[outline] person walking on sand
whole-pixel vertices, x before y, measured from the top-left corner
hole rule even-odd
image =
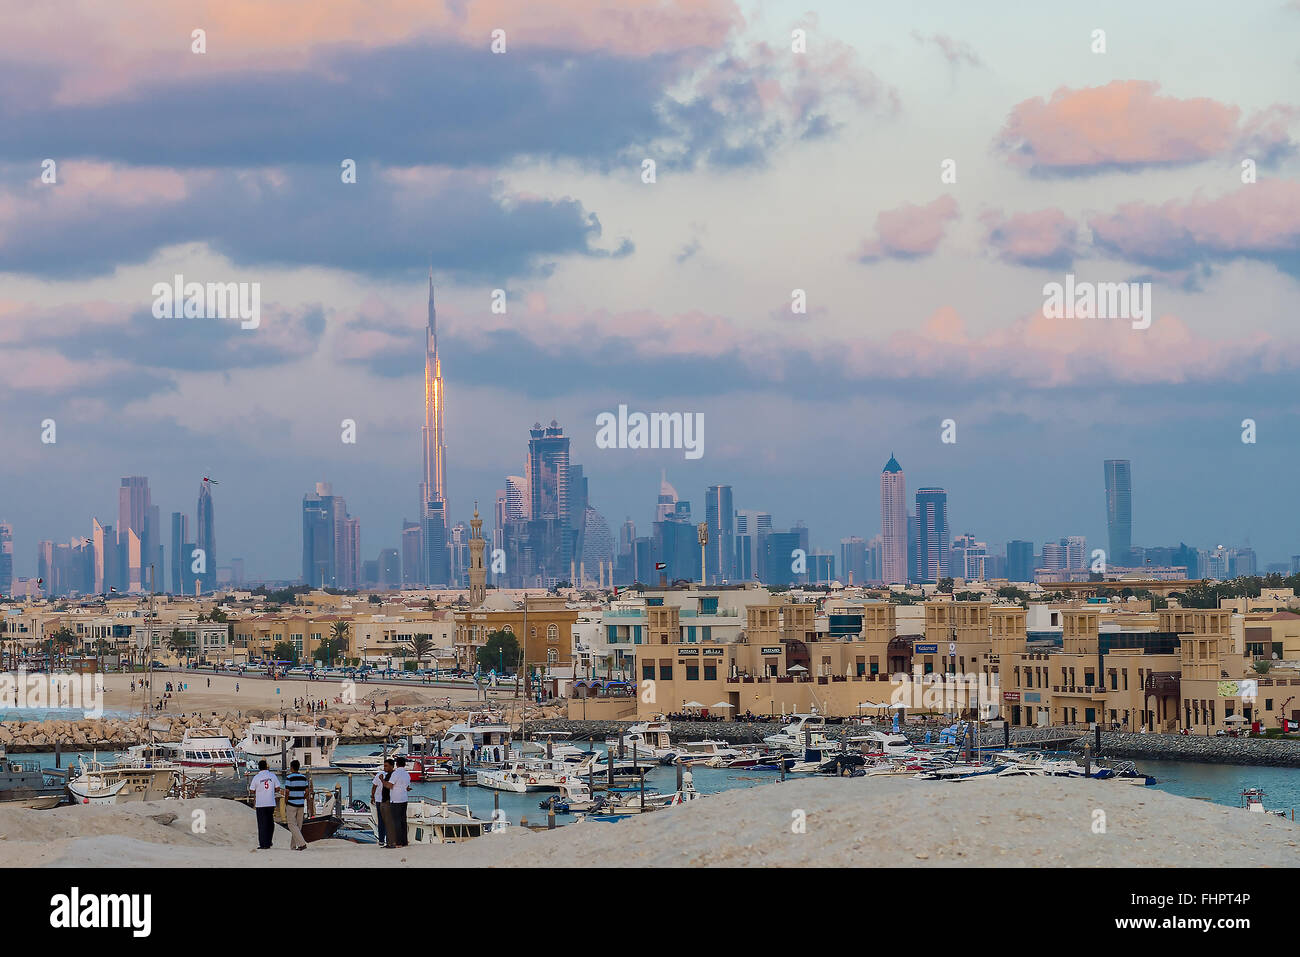
[[[395,770],[394,760],[390,758],[384,761],[381,788],[381,794],[379,807],[380,813],[383,817],[387,841],[384,845],[387,849],[395,847],[396,830],[392,814],[391,793],[391,785],[390,780]]]
[[[258,838],[258,849],[271,849],[274,830],[274,813],[277,797],[283,791],[280,782],[273,772],[269,772],[266,759],[258,761],[259,772],[249,781],[248,791],[254,796],[254,804],[257,816]]]
[[[396,766],[385,785],[389,790],[390,821],[391,835],[395,840],[394,846],[401,848],[407,847],[407,819],[408,797],[411,778],[405,767],[405,757],[399,756],[396,760]]]
[[[300,850],[307,848],[307,844],[301,830],[307,806],[313,800],[313,791],[310,779],[301,772],[299,760],[292,760],[290,764],[290,773],[285,777],[284,788],[286,795],[286,821],[291,837],[291,849]]]
[[[383,812],[382,804],[386,792],[383,786],[385,779],[385,770],[382,765],[372,779],[371,803],[376,810],[377,828],[377,835],[379,846],[384,847],[387,843],[387,825],[386,818]]]

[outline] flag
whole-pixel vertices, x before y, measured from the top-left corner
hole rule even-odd
[[[660,571],[666,569],[666,563],[662,562],[657,562],[655,565],[655,570]]]
[[[115,588],[117,587],[110,586],[110,592],[113,593],[117,593],[118,589]]]

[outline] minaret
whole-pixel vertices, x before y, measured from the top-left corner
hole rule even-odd
[[[471,608],[481,607],[486,597],[485,581],[486,571],[484,564],[485,541],[481,533],[482,523],[476,503],[471,525],[471,536],[468,543],[470,552],[470,563],[468,572],[469,582],[469,603]]]
[[[426,333],[425,420],[422,432],[424,460],[423,480],[421,486],[421,504],[424,569],[424,585],[445,585],[449,583],[448,563],[446,554],[447,532],[445,474],[444,395],[436,333],[436,316],[432,270],[430,265],[429,283],[428,318]]]

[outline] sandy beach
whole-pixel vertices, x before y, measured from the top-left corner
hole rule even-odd
[[[388,850],[336,840],[314,843],[302,854],[288,850],[288,831],[277,829],[273,850],[255,851],[255,812],[235,802],[212,799],[32,811],[0,807],[0,866],[326,867],[465,866],[582,867],[595,864],[632,867],[857,866],[1185,867],[1189,866],[1290,867],[1297,861],[1300,827],[1290,821],[1113,782],[1060,779],[986,779],[950,784],[896,778],[799,780],[716,794],[684,806],[614,823],[581,823],[546,832],[513,831],[460,844]],[[1105,833],[1097,833],[1098,812],[1104,813]]]
[[[240,676],[205,673],[154,672],[155,700],[169,682],[188,682],[188,689],[174,694],[167,702],[167,713],[247,711],[253,709],[278,710],[283,703],[287,708],[294,698],[325,699],[331,711],[369,711],[369,700],[374,697],[380,710],[386,697],[392,706],[445,705],[449,696],[454,703],[473,702],[478,697],[475,689],[410,686],[375,681],[354,684],[356,702],[341,701],[346,689],[339,681],[310,681],[300,678],[271,679],[253,674]],[[109,673],[104,676],[104,708],[106,712],[139,712],[144,701],[140,686],[141,675]],[[512,687],[498,689],[503,699],[513,694]],[[137,684],[135,694],[129,689],[134,678]]]

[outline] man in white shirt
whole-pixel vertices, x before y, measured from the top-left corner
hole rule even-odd
[[[386,792],[384,787],[385,777],[385,769],[382,765],[374,776],[372,782],[371,802],[376,811],[378,826],[378,845],[383,848],[387,843],[386,814],[382,805],[386,797]]]
[[[267,762],[263,759],[258,762],[259,771],[249,782],[249,792],[254,796],[254,804],[257,817],[259,849],[271,849],[274,830],[274,812],[278,795],[282,792],[281,784],[276,775],[268,770]]]
[[[407,827],[406,816],[409,790],[411,779],[410,774],[405,767],[405,757],[399,756],[396,760],[396,767],[384,784],[389,791],[389,797],[393,827],[392,846],[407,847]]]

